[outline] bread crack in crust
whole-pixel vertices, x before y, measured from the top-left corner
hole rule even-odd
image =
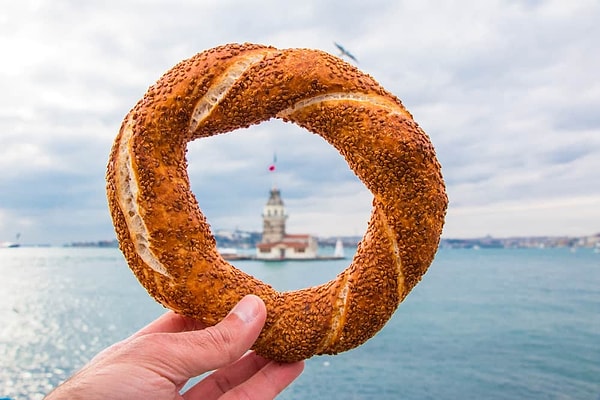
[[[178,64],[162,76],[126,116],[112,148],[107,169],[107,197],[120,247],[133,273],[154,299],[178,313],[198,319],[209,325],[217,324],[245,294],[256,294],[264,300],[268,311],[267,322],[253,348],[260,355],[277,361],[290,362],[321,354],[335,354],[359,346],[378,332],[390,318],[400,303],[425,274],[436,253],[447,207],[447,197],[440,167],[430,140],[397,98],[385,90],[371,77],[336,57],[321,51],[306,49],[281,49],[253,44],[230,44],[202,52]],[[277,117],[321,136],[339,151],[351,169],[373,194],[373,208],[367,230],[349,266],[334,279],[321,285],[290,292],[281,292],[229,264],[217,251],[215,239],[190,187],[185,155],[188,142],[260,123]]]

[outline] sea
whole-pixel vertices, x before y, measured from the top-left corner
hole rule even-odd
[[[307,360],[304,373],[277,398],[282,399],[585,399],[600,400],[600,255],[589,249],[440,249],[430,269],[380,332],[361,347],[333,356],[318,356]],[[105,347],[128,336],[163,313],[164,309],[149,297],[130,271],[119,250],[111,248],[22,248],[0,249],[0,399],[40,399]],[[333,278],[348,265],[351,257],[335,261],[285,262],[239,261],[236,266],[281,290],[292,290],[323,283]]]

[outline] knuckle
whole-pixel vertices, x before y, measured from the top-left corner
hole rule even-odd
[[[151,358],[151,354],[153,354],[166,348],[167,348],[165,340],[166,339],[165,334],[159,333],[153,333],[137,337],[132,340],[127,344],[125,352],[131,354],[137,355],[139,357],[146,357]]]
[[[237,349],[235,345],[236,341],[234,332],[230,329],[220,326],[214,326],[202,330],[205,334],[207,346],[212,347],[220,353],[227,357],[228,360],[232,361],[238,358]]]

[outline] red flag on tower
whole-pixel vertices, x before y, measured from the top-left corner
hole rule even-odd
[[[276,154],[274,154],[273,158],[273,162],[268,168],[268,170],[272,172],[275,171],[276,167],[276,163],[277,159],[276,158]]]

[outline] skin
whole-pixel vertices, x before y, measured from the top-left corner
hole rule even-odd
[[[272,399],[302,373],[304,362],[282,363],[270,361],[248,350],[256,340],[266,320],[266,308],[259,296],[247,295],[235,306],[223,321],[209,328],[196,320],[168,312],[130,337],[102,351],[78,372],[48,395],[46,400],[71,399],[126,399],[130,400],[175,399],[238,399],[253,400]],[[215,370],[181,395],[181,390],[190,378]]]

